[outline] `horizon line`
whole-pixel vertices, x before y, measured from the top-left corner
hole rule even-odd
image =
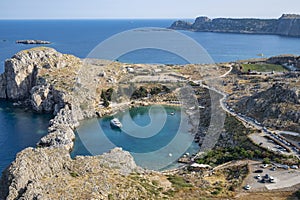
[[[222,18],[244,19],[277,19],[281,17],[281,16],[285,14],[292,15],[300,15],[300,14],[292,13],[283,13],[279,16],[268,16],[270,17],[263,16],[265,17],[251,16],[244,17],[236,16],[220,16],[212,17],[205,15],[199,15],[195,17],[191,18],[187,17],[164,17],[160,18],[156,17],[140,17],[135,18],[127,17],[101,17],[103,18],[99,17],[92,18],[94,17],[88,18],[90,17],[74,18],[0,18],[0,20],[194,20],[198,17],[207,17],[211,19]]]

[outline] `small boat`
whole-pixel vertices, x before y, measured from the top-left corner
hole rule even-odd
[[[111,120],[110,123],[111,125],[115,127],[120,128],[122,127],[122,123],[118,120],[120,119],[115,118]]]
[[[172,115],[172,116],[176,114],[173,112],[171,112],[170,115]]]

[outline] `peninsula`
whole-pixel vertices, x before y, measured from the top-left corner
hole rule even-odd
[[[203,16],[196,18],[195,23],[188,23],[190,22],[180,20],[173,23],[170,28],[177,30],[187,30],[199,32],[213,32],[236,33],[259,34],[270,34],[287,36],[300,37],[300,15],[292,14],[284,14],[278,19],[258,19],[246,18],[242,19],[226,18],[221,18],[211,19],[207,17]]]

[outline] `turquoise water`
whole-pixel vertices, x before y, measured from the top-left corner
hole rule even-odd
[[[110,125],[110,121],[113,117],[113,116],[103,118],[96,120],[86,120],[78,129],[74,149],[71,155],[73,156],[80,155],[98,155],[108,151],[115,147],[121,147],[125,150],[131,152],[137,164],[145,168],[158,170],[165,169],[166,167],[175,163],[178,157],[187,152],[191,154],[196,153],[199,149],[199,145],[193,142],[193,137],[189,132],[189,126],[184,115],[179,108],[169,107],[155,107],[146,107],[134,108],[118,114],[114,116],[119,118],[123,125],[123,129],[114,128]],[[178,147],[182,145],[182,149]]]
[[[35,147],[38,140],[47,133],[47,129],[49,121],[52,116],[50,115],[46,115],[36,114],[32,112],[28,111],[27,112],[23,109],[13,108],[11,103],[0,101],[0,149],[0,171],[7,167],[15,158],[15,156],[18,152],[27,147]]]

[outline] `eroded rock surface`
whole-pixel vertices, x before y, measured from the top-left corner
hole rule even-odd
[[[134,199],[138,198],[153,199],[162,198],[163,194],[158,189],[161,185],[156,186],[151,184],[151,177],[159,177],[159,174],[152,172],[147,172],[136,166],[131,155],[119,148],[114,149],[110,152],[100,156],[83,156],[77,157],[73,160],[71,159],[68,151],[64,148],[41,148],[37,149],[31,148],[27,148],[18,154],[16,159],[3,173],[0,188],[0,199],[8,198],[6,199],[101,199],[106,199],[110,198],[123,199]],[[147,185],[158,192],[151,193],[145,185]],[[136,180],[140,178],[143,179],[143,183]]]

